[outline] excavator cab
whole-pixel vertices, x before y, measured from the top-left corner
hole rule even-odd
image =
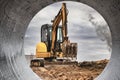
[[[46,44],[47,48],[47,52],[50,52],[51,48],[52,43],[51,45],[52,41],[52,25],[48,24],[44,24],[46,25],[42,25],[41,30],[41,42],[44,42]],[[56,39],[55,44],[55,48],[57,49],[54,49],[58,52],[62,52],[60,45],[63,41],[63,37],[62,28],[61,26],[58,26]]]

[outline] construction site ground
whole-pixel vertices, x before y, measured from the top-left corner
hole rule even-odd
[[[61,64],[57,65],[54,64],[50,65],[45,65],[45,67],[32,67],[32,70],[39,76],[44,80],[94,80],[103,70],[108,62],[108,60],[104,59],[106,60],[94,61],[87,61],[79,63],[76,65],[77,64],[67,65],[69,64],[65,65],[59,65]]]

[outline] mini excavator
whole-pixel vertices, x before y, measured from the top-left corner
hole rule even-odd
[[[31,63],[31,67],[33,66],[40,67],[38,66],[44,67],[45,62],[56,62],[63,61],[61,62],[65,61],[64,62],[70,61],[69,62],[71,61],[66,59],[71,58],[76,58],[77,54],[77,43],[70,43],[70,40],[68,38],[67,33],[68,35],[67,26],[67,19],[68,11],[66,7],[66,3],[62,3],[62,6],[57,15],[57,17],[56,15],[53,21],[52,19],[52,25],[48,24],[46,24],[42,25],[41,30],[41,42],[39,42],[36,46],[36,52],[35,59],[32,59],[30,65]],[[60,27],[60,23],[62,20],[62,24]]]

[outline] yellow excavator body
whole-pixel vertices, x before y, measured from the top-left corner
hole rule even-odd
[[[50,54],[50,52],[47,52],[47,47],[45,43],[41,42],[39,42],[36,46],[36,58],[44,58],[52,56]]]

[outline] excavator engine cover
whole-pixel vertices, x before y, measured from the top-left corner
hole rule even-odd
[[[47,48],[45,43],[41,42],[37,44],[36,49],[36,58],[41,58],[50,57],[50,52],[47,52]]]

